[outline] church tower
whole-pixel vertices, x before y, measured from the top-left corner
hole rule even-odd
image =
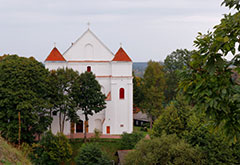
[[[117,134],[125,132],[131,133],[133,130],[132,117],[133,119],[133,109],[132,111],[133,103],[133,94],[132,73],[132,61],[122,47],[120,47],[120,48],[117,52],[112,60],[111,65],[112,74],[111,81],[111,101],[110,110],[106,112],[106,116],[112,117],[105,122],[106,132],[106,133]]]

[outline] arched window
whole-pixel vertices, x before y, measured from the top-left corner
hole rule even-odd
[[[120,88],[119,97],[120,99],[124,99],[124,88]]]
[[[91,72],[91,66],[87,66],[87,72]]]

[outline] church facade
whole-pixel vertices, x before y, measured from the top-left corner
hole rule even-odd
[[[44,62],[46,68],[50,70],[56,70],[59,68],[71,68],[81,73],[88,71],[94,73],[101,87],[102,92],[106,95],[106,108],[100,112],[89,117],[87,132],[93,133],[96,128],[104,134],[121,134],[124,132],[131,133],[133,130],[133,112],[132,110],[133,104],[132,61],[121,46],[115,55],[102,43],[90,29],[89,29],[62,54],[61,54],[55,46]],[[80,118],[79,122],[75,123],[65,122],[64,132],[65,136],[71,133],[80,133],[84,132],[84,124],[86,124],[83,113],[79,109],[78,114]],[[58,114],[53,115],[53,120],[51,128],[53,133],[56,133],[60,131],[58,118]]]

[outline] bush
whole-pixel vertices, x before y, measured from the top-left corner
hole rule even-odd
[[[130,152],[125,158],[125,164],[128,165],[133,165],[144,164],[148,165],[159,164],[169,164],[182,165],[182,164],[186,165],[199,164],[203,164],[202,159],[202,154],[198,150],[194,148],[183,140],[179,139],[176,135],[163,135],[159,138],[155,138],[150,140],[144,139],[139,142],[136,146],[136,149]]]
[[[79,165],[111,165],[112,163],[109,159],[104,152],[102,152],[99,146],[95,143],[85,143],[80,149],[80,151],[77,156],[75,160],[76,164]]]
[[[196,128],[186,134],[184,138],[185,138],[188,143],[195,147],[196,146],[198,147],[205,153],[207,162],[210,164],[238,164],[240,163],[238,159],[239,155],[239,149],[237,144],[232,146],[229,145],[224,136],[219,133],[210,133],[208,129],[202,126],[198,128]]]
[[[42,138],[38,144],[33,144],[33,151],[30,155],[30,157],[35,164],[46,164],[53,165],[62,163],[62,162],[70,160],[72,155],[72,149],[70,145],[68,140],[63,134],[59,133],[56,136],[51,133],[52,132],[47,132]]]
[[[189,121],[194,117],[192,108],[183,100],[182,100],[181,96],[177,96],[177,100],[171,102],[163,111],[159,118],[155,120],[151,134],[156,137],[160,137],[161,135],[165,133],[168,134],[175,134],[179,137],[182,137],[184,133],[184,132],[188,131],[189,127]]]
[[[135,146],[144,136],[142,133],[137,132],[135,133],[130,133],[132,134],[124,133],[122,134],[120,142],[120,149],[133,149]]]

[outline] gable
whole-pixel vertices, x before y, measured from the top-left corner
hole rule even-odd
[[[112,52],[97,38],[95,34],[88,29],[77,41],[73,43],[71,47],[63,54],[64,58],[68,61],[111,61],[114,56]]]
[[[114,57],[112,61],[121,61],[132,62],[132,61],[125,51],[124,51],[122,47],[120,47],[120,48]]]
[[[56,47],[54,47],[48,56],[45,61],[66,61],[62,55]]]

